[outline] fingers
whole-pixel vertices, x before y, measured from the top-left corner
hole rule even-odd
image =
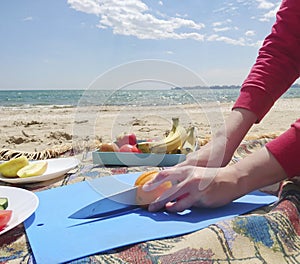
[[[184,190],[181,189],[179,185],[176,185],[166,191],[159,197],[153,202],[148,206],[148,210],[154,212],[154,211],[158,211],[166,206],[167,204],[172,204],[172,201],[176,201],[178,198],[179,197],[185,195]],[[169,207],[173,207],[170,205],[169,205]]]
[[[167,170],[162,170],[164,171],[161,171],[151,180],[145,183],[142,187],[143,190],[146,191],[151,191],[156,188],[164,182],[168,180],[167,178],[168,178],[170,174],[169,173]]]
[[[163,183],[167,181],[169,181],[173,184],[171,185],[176,185],[180,182],[182,182],[185,178],[186,177],[182,171],[183,170],[173,168],[171,169],[169,169],[161,171],[151,180],[145,183],[142,187],[144,191],[151,191],[156,188]]]
[[[175,213],[176,212],[181,212],[193,206],[193,199],[191,195],[187,194],[186,195],[182,195],[184,196],[179,198],[174,202],[171,202],[166,204],[166,210],[169,212]]]
[[[157,211],[165,207],[169,212],[181,211],[192,206],[194,201],[192,197],[196,195],[191,195],[191,193],[198,193],[197,185],[198,181],[195,171],[201,169],[191,166],[186,166],[184,167],[173,167],[169,169],[159,172],[154,179],[144,184],[142,188],[145,192],[153,190],[163,183],[169,181],[172,183],[172,187],[168,189],[162,194],[153,202],[148,206],[148,211]]]
[[[162,196],[155,201],[151,204],[149,205],[148,210],[154,212],[152,211],[157,211],[163,208],[164,208],[169,212],[175,213],[176,212],[181,212],[187,209],[192,207],[195,202],[191,194],[185,193],[181,195],[179,194],[182,192],[176,192],[172,195],[167,196],[169,197],[162,197]]]

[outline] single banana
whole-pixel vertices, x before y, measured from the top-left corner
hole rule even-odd
[[[142,142],[137,144],[137,146],[142,152],[147,153],[174,153],[174,151],[181,147],[187,136],[185,128],[184,128],[180,125],[179,124],[179,118],[172,118],[173,123],[172,128],[168,136],[165,138],[159,141],[155,142]]]
[[[151,153],[151,148],[156,145],[170,140],[173,136],[175,134],[176,128],[177,127],[179,123],[179,119],[177,118],[172,118],[173,124],[172,123],[172,128],[168,134],[163,140],[157,141],[147,141],[138,143],[137,147],[138,147],[139,151],[140,150],[144,153]]]
[[[178,125],[179,121],[179,119],[177,118],[172,118],[173,124],[172,123],[172,128],[166,137],[162,140],[158,141],[149,141],[139,142],[137,145],[137,147],[141,152],[146,153],[151,153],[151,150],[152,146],[153,146],[160,143],[164,140],[166,141],[170,139],[174,134],[176,130],[176,126]]]
[[[187,137],[184,143],[180,149],[181,153],[183,154],[187,154],[192,152],[198,149],[198,144],[196,136],[196,128],[194,127],[190,127],[187,132]]]
[[[0,173],[5,177],[17,177],[17,172],[22,168],[29,164],[29,163],[28,159],[24,156],[20,156],[20,157],[13,159],[10,160],[1,164],[0,165]]]
[[[172,118],[172,127],[170,131],[164,140],[167,141],[171,139],[174,135],[179,124],[179,118]]]

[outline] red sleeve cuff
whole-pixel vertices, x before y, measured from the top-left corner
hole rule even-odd
[[[300,176],[300,118],[293,124],[292,124],[291,128],[277,138],[270,142],[266,144],[267,149],[269,150],[280,164],[287,174],[289,178],[296,176]]]

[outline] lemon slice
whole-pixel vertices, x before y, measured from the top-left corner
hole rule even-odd
[[[29,164],[29,163],[28,159],[24,156],[20,156],[20,157],[12,159],[8,161],[1,164],[0,165],[0,173],[5,177],[16,177],[19,170]]]
[[[47,161],[42,161],[40,162],[35,162],[31,163],[28,165],[20,169],[17,173],[17,175],[21,178],[36,176],[42,175],[46,170],[48,165]]]

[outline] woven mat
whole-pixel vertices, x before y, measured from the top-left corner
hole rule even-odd
[[[186,235],[141,243],[135,245],[80,259],[69,263],[197,263],[268,263],[272,264],[293,263],[300,263],[300,236],[299,213],[297,209],[300,205],[300,187],[290,185],[292,191],[285,192],[279,203],[275,206],[268,206],[242,216],[219,222],[204,229]],[[0,236],[0,263],[34,263],[29,244],[22,223],[19,226]],[[69,184],[101,176],[141,171],[139,167],[125,168],[127,167],[113,168],[94,167],[90,165],[86,165],[78,171],[72,171],[60,179],[52,182],[24,186],[24,188],[34,191],[39,191]],[[235,162],[267,143],[265,139],[245,142],[239,147],[231,162]],[[154,168],[146,168],[150,170]]]

